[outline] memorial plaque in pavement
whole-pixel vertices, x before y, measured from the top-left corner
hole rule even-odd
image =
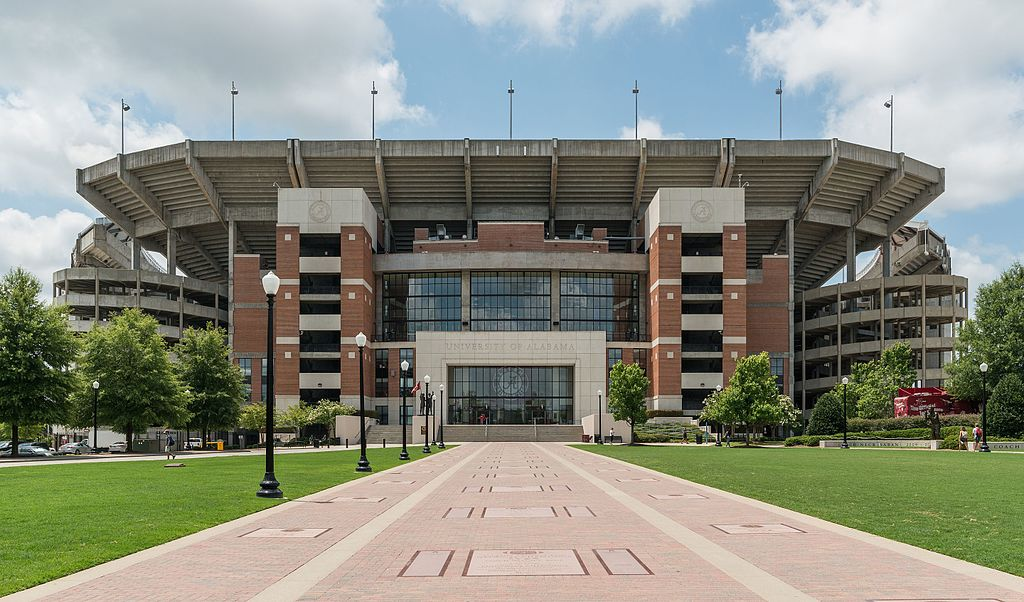
[[[386,499],[385,497],[355,497],[341,496],[330,499],[331,502],[342,502],[365,503],[379,503]]]
[[[449,564],[454,553],[454,550],[419,550],[413,556],[409,563],[399,572],[399,577],[438,577],[443,575]]]
[[[726,533],[733,534],[776,534],[799,533],[805,533],[804,531],[784,524],[774,523],[763,524],[755,523],[747,523],[745,524],[713,524],[712,526]]]
[[[263,528],[241,535],[241,537],[248,538],[315,538],[329,530],[329,528],[294,528],[290,529],[270,528]]]
[[[616,481],[621,482],[655,482],[659,479],[652,478],[617,478]]]
[[[467,576],[580,576],[588,574],[577,552],[572,549],[554,550],[471,550],[463,574]]]
[[[631,550],[623,548],[617,549],[597,549],[593,550],[595,554],[609,575],[649,575],[653,574],[635,555]]]
[[[699,494],[687,493],[675,493],[673,494],[649,494],[649,497],[658,500],[689,499],[707,499],[707,497]]]
[[[461,519],[470,518],[474,507],[452,507],[446,511],[442,518],[449,519]]]
[[[563,506],[568,516],[572,518],[587,517],[594,517],[596,516],[592,510],[587,506]]]
[[[539,492],[544,490],[542,485],[526,485],[524,486],[494,486],[490,487],[490,492],[495,493],[522,492]]]
[[[487,507],[483,509],[483,518],[532,518],[553,517],[557,516],[553,507]]]
[[[384,484],[405,485],[410,485],[415,483],[417,481],[411,480],[383,480],[374,482],[374,484]]]

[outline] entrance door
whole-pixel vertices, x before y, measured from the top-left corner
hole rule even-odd
[[[385,405],[376,405],[375,409],[377,416],[378,423],[381,425],[387,425],[389,416],[388,411],[389,406]]]

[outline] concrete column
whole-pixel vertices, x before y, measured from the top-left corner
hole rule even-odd
[[[836,302],[837,319],[836,360],[836,369],[834,377],[842,377],[842,322],[843,315],[841,301],[841,286],[837,287]]]
[[[800,404],[802,413],[807,411],[806,394],[807,385],[806,384],[807,377],[806,362],[807,347],[806,326],[806,303],[803,299],[801,302],[801,322],[802,326],[801,331],[801,343],[803,358],[801,362],[802,384]]]
[[[462,330],[467,331],[471,330],[471,273],[468,269],[461,272],[461,320],[463,324]]]
[[[234,256],[237,243],[237,223],[233,220],[228,222],[228,247],[227,251],[228,275],[228,322],[227,326],[229,349],[234,349],[233,342],[234,320],[233,312],[234,302]]]
[[[891,277],[891,258],[892,246],[891,237],[886,236],[881,245],[882,257],[882,277]]]
[[[179,282],[178,304],[179,312],[179,341],[183,335],[184,327],[184,288],[183,283],[184,279],[180,277]]]
[[[551,288],[550,300],[551,308],[550,315],[551,319],[550,330],[556,331],[560,330],[560,271],[556,270],[552,270],[550,277],[550,284]],[[554,323],[558,323],[557,327]]]
[[[136,270],[140,269],[141,263],[141,245],[139,241],[133,238],[131,242],[131,250],[132,254],[131,263],[131,268]]]
[[[847,237],[847,282],[852,282],[856,281],[856,268],[857,246],[856,228],[850,228]]]
[[[177,235],[174,229],[170,228],[167,231],[167,241],[166,246],[167,250],[166,261],[167,259],[166,269],[166,273],[171,276],[175,276],[177,264],[176,259],[176,249]]]
[[[927,322],[926,318],[927,308],[926,286],[927,276],[922,277],[921,292],[921,347],[920,351],[921,357],[921,386],[925,386],[927,367],[927,361],[926,357],[927,349]]]
[[[794,221],[791,217],[787,222],[786,229],[788,277],[788,295],[787,308],[789,324],[788,336],[789,340],[789,366],[786,377],[788,384],[788,390],[790,397],[795,396],[795,341],[794,318],[795,303],[794,290],[794,282],[795,226]]]
[[[879,301],[880,305],[879,308],[880,314],[879,321],[880,333],[879,331],[880,348],[885,349],[885,317],[886,313],[885,306],[885,297],[886,293],[885,288],[885,280],[884,278],[880,281],[879,294]]]
[[[100,302],[99,304],[100,290],[98,268],[96,268],[94,272],[94,318],[95,322],[100,320]]]

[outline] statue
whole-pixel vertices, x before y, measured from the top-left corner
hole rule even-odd
[[[932,439],[935,440],[942,439],[941,434],[941,423],[939,417],[939,415],[934,408],[930,408],[925,412],[924,416],[932,432]]]

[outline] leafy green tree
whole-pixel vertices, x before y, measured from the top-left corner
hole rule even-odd
[[[626,364],[620,361],[612,367],[609,379],[608,408],[615,420],[624,420],[630,425],[630,444],[633,444],[635,426],[645,424],[648,419],[646,401],[646,393],[650,384],[649,380],[640,366],[636,364]]]
[[[13,442],[12,456],[18,455],[19,425],[61,422],[67,418],[69,407],[69,395],[73,392],[77,380],[71,368],[78,351],[78,342],[68,327],[66,306],[46,306],[38,299],[42,290],[39,280],[22,268],[14,268],[0,280],[0,420],[9,423]]]
[[[124,433],[130,451],[134,434],[152,425],[185,425],[190,417],[186,407],[186,395],[171,363],[167,349],[158,331],[156,319],[132,307],[115,316],[107,327],[95,326],[84,338],[84,348],[80,362],[83,384],[78,398],[81,410],[78,416],[91,413],[93,390],[87,385],[94,380],[99,381],[98,415],[101,423],[111,425],[114,431]]]
[[[287,408],[280,413],[277,419],[282,426],[290,427],[295,429],[295,438],[299,437],[301,428],[310,424],[310,413],[309,408],[301,403],[298,403]]]
[[[879,359],[867,362],[854,364],[850,388],[848,392],[848,403],[855,404],[857,416],[864,418],[887,418],[894,417],[894,409],[893,400],[896,396],[899,388],[912,386],[918,376],[913,366],[913,357],[911,347],[903,342],[897,342],[884,349]]]
[[[734,405],[727,397],[726,389],[713,391],[704,401],[704,406],[700,418],[703,421],[708,421],[726,425],[734,424],[737,420],[734,414]]]
[[[974,319],[966,321],[960,332],[955,345],[954,361],[945,366],[950,376],[946,383],[950,393],[959,399],[980,401],[982,397],[982,382],[979,366],[984,361],[990,366],[985,381],[990,392],[1005,375],[1012,373],[1024,378],[1024,267],[1018,262],[1012,265],[996,280],[979,288],[976,296]]]
[[[989,432],[993,435],[1005,437],[1019,437],[1024,435],[1024,381],[1016,374],[1011,373],[1002,378],[989,397],[987,411]]]
[[[244,405],[240,409],[239,420],[239,424],[243,429],[264,432],[266,425],[266,408],[265,403],[249,403]]]
[[[842,393],[834,389],[821,395],[812,410],[806,433],[810,435],[832,435],[842,431],[844,424],[842,402]]]
[[[332,400],[322,399],[316,405],[308,407],[309,421],[310,424],[314,424],[323,425],[328,431],[333,438],[334,435],[334,429],[336,422],[336,417],[344,415],[354,415],[358,412],[355,407]]]
[[[245,389],[241,369],[230,361],[230,351],[227,345],[226,331],[208,324],[206,329],[188,328],[175,348],[177,359],[175,369],[181,383],[189,388],[188,409],[190,416],[188,426],[198,428],[202,434],[202,443],[205,448],[208,433],[213,430],[234,428],[238,423],[242,403],[245,398]]]
[[[726,388],[721,392],[721,402],[725,407],[721,408],[721,415],[731,417],[730,423],[744,424],[748,432],[759,429],[765,426],[795,423],[799,418],[791,400],[787,397],[779,394],[776,377],[772,374],[768,352],[761,353],[740,358]]]

